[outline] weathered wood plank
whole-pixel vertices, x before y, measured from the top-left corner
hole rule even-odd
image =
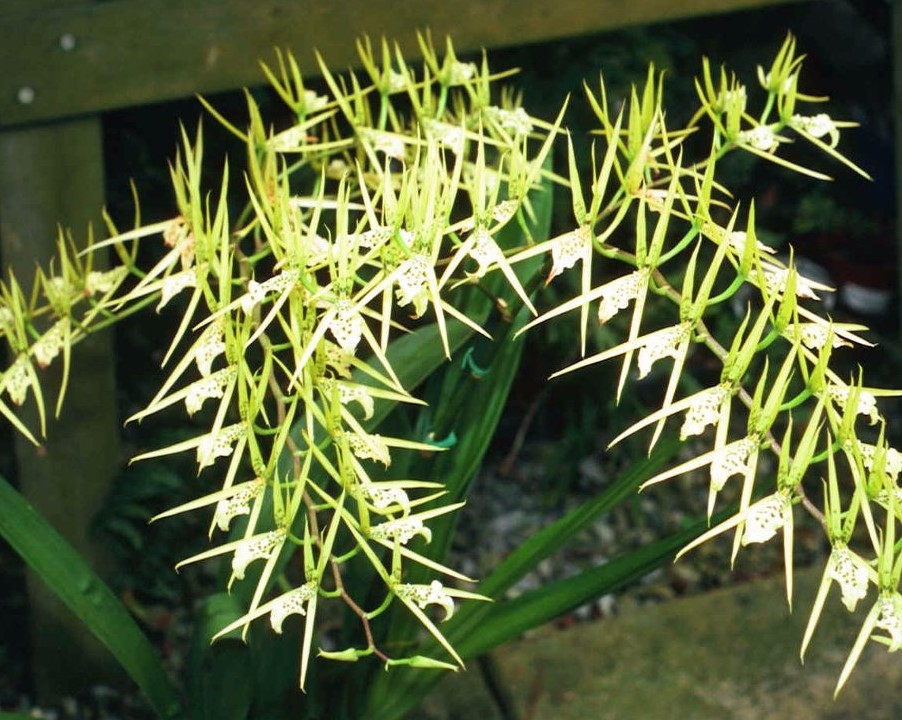
[[[895,121],[896,217],[895,227],[896,231],[897,263],[897,288],[902,289],[902,3],[897,0],[892,7],[892,23],[891,32],[893,75],[893,108]],[[902,335],[902,303],[897,304],[899,334]]]
[[[15,443],[19,488],[44,517],[101,573],[108,564],[105,549],[89,536],[89,528],[121,463],[111,335],[109,331],[88,339],[76,348],[66,401],[60,419],[48,423],[48,440],[38,449],[19,436]],[[57,222],[71,226],[76,239],[84,241],[89,220],[98,226],[104,193],[101,123],[97,117],[27,129],[0,132],[0,244],[4,277],[11,267],[28,292],[36,264],[45,265],[56,252]],[[37,576],[29,571],[27,575],[31,638],[31,662],[35,687],[41,702],[56,702],[65,695],[73,695],[98,682],[108,682],[119,673],[113,657]],[[60,358],[42,373],[46,401],[51,415],[60,381]],[[33,410],[25,422],[32,428],[38,427]]]
[[[273,46],[292,48],[306,72],[315,72],[312,48],[318,48],[336,68],[355,63],[354,39],[364,33],[397,39],[405,50],[414,53],[416,30],[430,27],[437,38],[450,34],[461,51],[512,45],[585,34],[631,25],[805,0],[489,0],[469,1],[431,0],[344,0],[338,3],[321,0],[113,0],[106,2],[63,6],[50,10],[0,15],[0,127],[29,123],[182,97],[198,92],[209,93],[260,83],[257,60],[273,58]]]

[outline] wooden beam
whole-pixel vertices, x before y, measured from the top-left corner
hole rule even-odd
[[[354,39],[364,33],[396,39],[405,51],[416,54],[415,32],[429,27],[438,39],[450,34],[460,52],[590,34],[621,27],[800,1],[804,0],[439,0],[344,0],[337,2],[322,0],[110,0],[106,2],[69,4],[41,12],[29,11],[0,14],[0,128],[90,113],[261,83],[258,59],[272,59],[274,46],[292,48],[305,72],[316,73],[312,49],[319,48],[333,68],[355,64]]]

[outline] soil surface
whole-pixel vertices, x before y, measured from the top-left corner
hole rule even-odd
[[[822,571],[812,568],[796,573],[795,611],[788,613],[782,576],[660,604],[629,607],[622,603],[619,615],[563,629],[546,628],[529,637],[502,647],[492,655],[502,686],[512,700],[516,714],[505,718],[493,701],[474,663],[468,672],[448,677],[422,708],[409,715],[409,720],[450,720],[472,718],[483,720],[665,720],[762,720],[889,720],[902,717],[902,662],[882,646],[870,642],[852,676],[836,700],[832,699],[835,684],[874,593],[850,616],[836,598],[829,599],[803,666],[798,651]]]

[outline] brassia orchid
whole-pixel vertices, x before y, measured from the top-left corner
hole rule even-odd
[[[468,397],[452,391],[414,423],[380,423],[397,407],[422,408],[437,391],[420,384],[446,356],[461,366],[447,377],[480,379],[497,370],[475,358],[469,340],[502,337],[510,344],[538,325],[579,317],[578,358],[555,376],[614,359],[620,364],[617,398],[629,382],[659,383],[661,403],[613,441],[648,430],[650,451],[668,428],[700,452],[646,479],[645,488],[689,472],[706,476],[709,526],[683,552],[732,530],[734,555],[781,536],[791,603],[794,516],[806,511],[818,521],[831,548],[802,649],[810,642],[826,596],[834,583],[847,610],[872,605],[836,689],[846,680],[869,637],[895,651],[902,647],[902,551],[895,540],[900,514],[902,454],[887,443],[880,399],[900,392],[865,386],[861,377],[842,377],[830,363],[851,344],[868,345],[860,326],[832,322],[818,300],[832,289],[803,276],[794,261],[757,240],[754,204],[737,202],[717,180],[720,164],[743,152],[815,179],[827,176],[792,159],[792,139],[807,143],[852,171],[866,174],[837,149],[849,124],[800,108],[819,99],[799,93],[802,60],[789,36],[770,68],[759,68],[761,108],[753,109],[756,94],[724,70],[718,75],[706,61],[696,86],[701,107],[685,128],[670,128],[663,107],[663,75],[652,70],[624,103],[610,103],[604,84],[586,85],[587,102],[598,120],[598,143],[580,157],[564,128],[565,109],[550,122],[530,114],[515,95],[495,89],[506,73],[493,73],[486,62],[462,62],[448,42],[443,52],[421,36],[422,68],[407,62],[396,45],[359,41],[361,72],[337,77],[320,57],[325,95],[306,89],[293,56],[281,54],[265,74],[294,117],[285,127],[272,128],[248,93],[249,125],[241,130],[206,105],[248,147],[242,213],[233,218],[226,179],[209,195],[201,181],[202,135],[184,135],[171,171],[176,205],[169,220],[120,231],[109,222],[109,237],[79,254],[63,236],[53,272],[42,272],[30,297],[12,277],[0,285],[0,328],[10,359],[0,378],[0,412],[34,443],[45,428],[42,368],[61,361],[68,373],[71,346],[87,334],[145,307],[181,304],[184,314],[165,358],[166,380],[135,422],[181,402],[205,431],[170,446],[143,452],[136,461],[182,452],[195,453],[197,472],[219,489],[158,516],[207,511],[213,546],[182,564],[222,556],[231,562],[227,585],[247,601],[242,615],[222,628],[219,636],[260,624],[278,634],[295,622],[303,624],[299,684],[304,687],[316,656],[341,663],[375,657],[386,667],[462,668],[463,656],[445,634],[465,606],[489,599],[429,548],[449,545],[449,519],[463,504],[469,479],[450,489],[444,477],[410,478],[411,458],[438,462],[467,431],[442,419]],[[536,222],[543,195],[553,183],[569,192],[573,218],[554,237]],[[326,647],[320,629],[328,608],[341,607],[358,630],[347,647]],[[394,642],[378,623],[399,613],[422,632],[406,645]],[[715,313],[744,286],[749,299],[743,319],[713,323]],[[137,267],[135,245],[160,241],[163,257],[150,270]],[[688,382],[701,354],[717,366],[719,378]],[[120,264],[103,274],[92,269],[93,257],[112,248]],[[37,404],[41,427],[29,428],[16,412],[26,401]],[[553,146],[566,145],[566,177],[551,171]],[[686,137],[709,136],[708,153],[693,158]],[[712,521],[727,490],[738,499],[726,519]],[[550,308],[541,290],[550,284],[565,298]],[[377,591],[359,581],[361,574],[375,579]],[[596,336],[618,341],[593,347]]]

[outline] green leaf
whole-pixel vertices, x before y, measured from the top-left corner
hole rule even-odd
[[[250,649],[240,640],[237,632],[211,644],[211,639],[216,632],[245,613],[238,601],[226,593],[216,593],[207,598],[200,613],[186,667],[190,717],[194,720],[243,720],[248,717],[254,693]]]
[[[0,476],[0,533],[31,568],[103,644],[107,646],[124,669],[143,691],[160,718],[180,718],[181,714],[178,696],[154,649],[125,607],[102,580],[89,567],[78,552],[50,526],[30,504]]]
[[[641,578],[675,557],[677,550],[707,527],[707,521],[699,521],[689,528],[621,556],[601,566],[588,569],[572,577],[550,583],[509,601],[477,607],[485,612],[448,630],[446,634],[464,659],[474,657],[516,637],[526,630],[545,623],[562,614],[568,612],[593,599],[618,590]],[[480,631],[473,631],[477,625]]]

